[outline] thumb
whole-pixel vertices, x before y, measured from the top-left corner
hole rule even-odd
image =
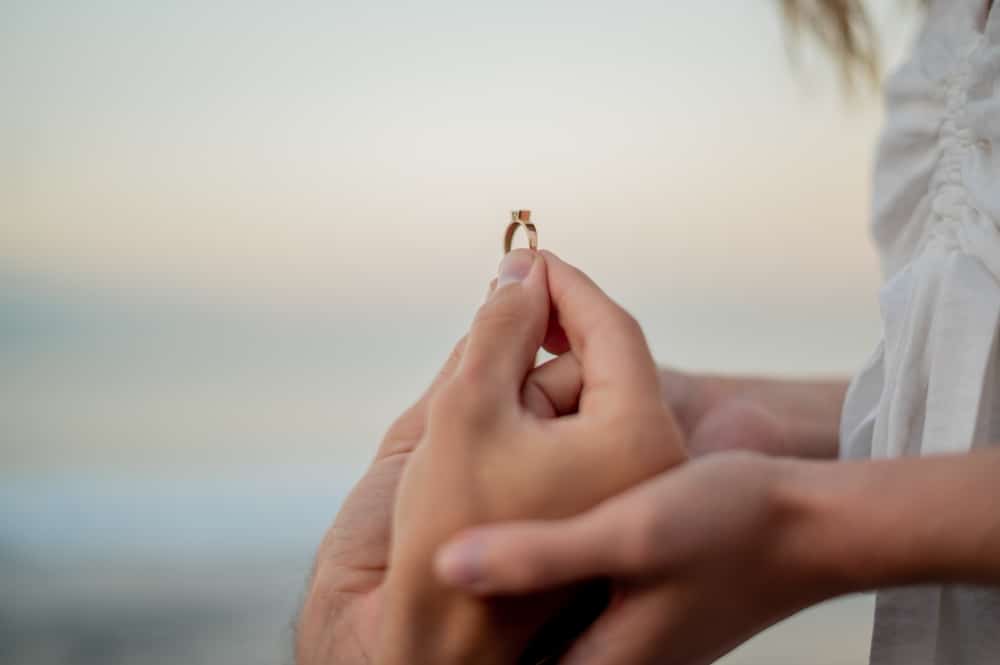
[[[486,302],[480,308],[470,329],[463,358],[458,372],[509,390],[512,397],[517,398],[526,375],[534,367],[536,355],[544,339],[549,318],[550,307],[545,264],[540,255],[530,250],[515,250],[504,257],[498,270],[497,285]]]
[[[564,520],[514,522],[492,526],[479,527],[463,532],[439,550],[435,560],[436,574],[446,583],[480,595],[515,595],[539,591],[599,577],[614,577],[632,574],[638,570],[635,542],[621,526],[622,520],[604,507],[600,506],[584,514]]]

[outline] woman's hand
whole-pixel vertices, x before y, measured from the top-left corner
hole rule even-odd
[[[479,597],[507,597],[561,587],[588,579],[611,578],[614,590],[611,604],[560,662],[569,665],[699,665],[713,661],[759,631],[805,607],[844,591],[846,586],[833,574],[814,566],[814,549],[830,544],[803,538],[805,509],[783,492],[791,462],[748,453],[722,453],[695,460],[635,487],[584,514],[568,519],[516,523],[470,529],[439,553],[439,574],[444,580]]]
[[[927,584],[1000,585],[1000,484],[1000,448],[987,448],[970,454],[855,462],[818,462],[774,458],[750,453],[732,452],[702,457],[637,486],[583,514],[568,519],[513,523],[469,529],[439,552],[441,579],[478,597],[509,597],[597,578],[612,579],[616,591],[611,604],[574,646],[562,665],[701,665],[709,663],[766,627],[810,605],[843,594],[880,588]]]
[[[674,412],[686,436],[689,453],[694,456],[730,450],[741,450],[777,456],[812,458],[833,458],[837,456],[841,410],[847,386],[847,380],[799,380],[693,374],[670,368],[661,368],[660,381],[665,399]]]
[[[466,596],[440,583],[432,572],[437,548],[462,528],[500,520],[567,517],[578,513],[684,460],[683,442],[671,414],[660,398],[656,368],[638,324],[581,273],[552,255],[516,252],[506,258],[497,288],[475,318],[461,361],[430,402],[426,428],[401,480],[394,519],[392,551],[384,591],[378,664],[514,663],[545,621],[567,603],[568,596],[561,590],[522,599],[483,600]],[[550,327],[550,315],[570,350],[537,370],[527,387],[524,383]],[[524,395],[545,393],[562,418],[542,419],[525,407]]]

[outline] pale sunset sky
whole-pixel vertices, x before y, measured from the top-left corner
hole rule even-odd
[[[543,245],[582,267],[640,318],[661,361],[694,368],[796,372],[853,372],[877,338],[877,264],[866,230],[870,161],[882,112],[876,94],[844,98],[830,66],[807,48],[797,68],[789,61],[776,3],[631,2],[130,2],[41,2],[4,4],[0,41],[0,322],[7,330],[0,390],[7,394],[3,454],[19,466],[184,464],[239,459],[364,460],[388,421],[416,394],[473,313],[500,256],[500,241],[510,208],[532,208]],[[912,30],[913,20],[886,9],[880,14],[893,60]],[[328,443],[346,431],[354,452]]]
[[[123,654],[141,617],[192,628],[163,643],[163,662],[274,663],[288,654],[286,633],[316,544],[391,421],[421,392],[473,316],[496,266],[510,209],[532,208],[542,245],[578,265],[637,316],[659,362],[690,369],[791,375],[852,374],[879,341],[878,265],[867,231],[870,165],[883,109],[875,92],[844,97],[834,69],[808,44],[792,64],[775,0],[729,2],[626,0],[615,2],[511,0],[204,2],[0,0],[0,565],[29,592],[14,598],[13,618],[38,614],[33,634],[43,655],[73,644],[76,620],[89,649],[99,634]],[[840,665],[865,661],[871,630],[872,599],[862,596],[822,606],[768,631],[722,661],[727,665]],[[896,2],[872,2],[886,41],[886,66],[899,59],[917,24]],[[225,622],[204,622],[198,597]]]

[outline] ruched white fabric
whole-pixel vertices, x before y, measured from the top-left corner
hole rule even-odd
[[[874,172],[873,234],[881,256],[884,281],[879,295],[884,335],[870,361],[852,381],[841,422],[841,454],[847,458],[875,458],[965,452],[975,447],[1000,444],[1000,370],[996,334],[1000,323],[1000,15],[1000,9],[987,14],[986,0],[933,0],[925,26],[914,47],[912,57],[886,81],[887,116]],[[1000,589],[946,586],[887,590],[878,594],[871,661],[875,665],[995,665],[1000,663]]]

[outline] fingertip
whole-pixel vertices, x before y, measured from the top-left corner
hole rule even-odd
[[[497,284],[498,289],[512,283],[521,282],[527,279],[534,270],[536,261],[536,253],[527,249],[518,249],[505,254],[498,267]]]
[[[516,401],[525,376],[535,366],[537,353],[544,339],[550,311],[550,299],[545,270],[536,252],[529,250],[515,250],[506,255],[498,268],[497,284],[491,295],[476,313],[469,334],[469,341],[462,365],[463,372],[474,376],[479,383],[486,382],[493,388],[504,391],[512,401]]]
[[[480,537],[472,536],[462,536],[442,546],[435,555],[433,564],[435,573],[440,580],[446,584],[471,591],[481,591],[484,577],[483,562],[484,543]]]
[[[538,280],[547,281],[545,260],[539,252],[534,250],[523,250],[531,253],[532,259],[532,265],[526,281],[534,281]]]

